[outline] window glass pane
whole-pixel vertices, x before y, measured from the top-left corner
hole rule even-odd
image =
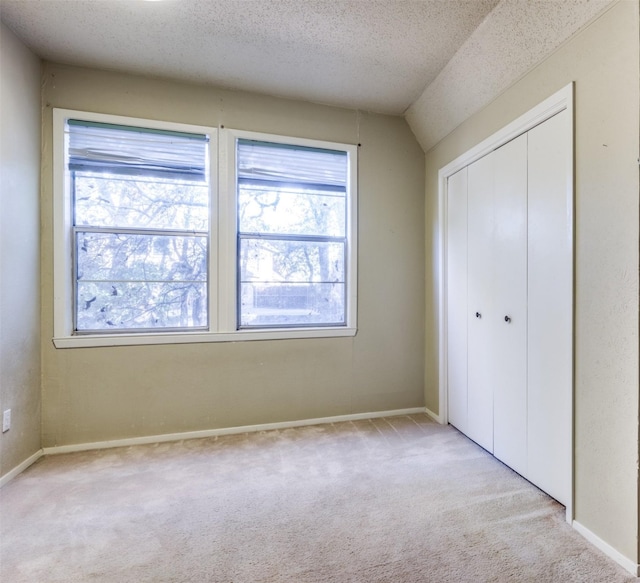
[[[81,231],[76,234],[77,280],[113,281],[179,281],[183,282],[198,281],[207,281],[207,239],[202,236],[141,235],[85,232]]]
[[[241,283],[241,319],[240,326],[250,327],[267,326],[319,325],[327,324],[340,325],[345,324],[345,283],[269,283]]]
[[[207,323],[207,285],[203,282],[169,282],[161,283],[112,281],[94,282],[79,281],[77,285],[77,294],[76,327],[78,331],[96,330],[107,331],[139,329],[183,328],[205,327]]]
[[[345,236],[346,208],[346,196],[344,191],[322,190],[291,186],[278,186],[266,184],[249,183],[239,183],[238,204],[238,215],[240,232],[315,235],[341,237]]]
[[[285,283],[290,282],[345,283],[345,244],[341,242],[314,242],[282,240],[250,239],[241,239],[240,246],[241,282]]]
[[[344,263],[345,245],[341,242],[317,242],[282,240],[242,239],[240,249],[241,262],[240,297],[240,326],[276,326],[326,324],[343,324],[345,320],[345,267]]]
[[[187,181],[171,178],[136,177],[117,174],[85,172],[76,172],[74,176],[75,192],[75,225],[83,225],[128,228],[145,228],[207,231],[209,207],[208,202],[209,193],[206,182]]]

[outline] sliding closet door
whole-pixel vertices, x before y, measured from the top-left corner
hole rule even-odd
[[[447,261],[446,266],[447,288],[447,356],[448,412],[449,422],[463,432],[467,431],[467,265],[467,167],[448,178],[447,219]]]
[[[468,166],[468,382],[468,414],[467,435],[488,451],[493,452],[493,397],[492,364],[493,355],[492,336],[492,322],[495,317],[495,309],[493,304],[494,240],[494,204],[493,189],[494,155],[488,155]]]
[[[494,429],[494,455],[519,473],[526,475],[527,453],[527,211],[527,137],[525,133],[493,152],[494,160],[495,240],[493,277],[495,314],[492,318],[493,329]]]
[[[569,504],[571,497],[571,453],[572,319],[573,275],[572,216],[573,200],[571,179],[570,114],[566,110],[529,131],[528,216],[529,245],[528,252],[528,301],[529,307],[528,340],[529,349],[528,362],[528,478],[563,504]]]

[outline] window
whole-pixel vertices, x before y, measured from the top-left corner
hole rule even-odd
[[[101,331],[117,332],[135,330],[206,329],[208,321],[207,283],[209,214],[208,136],[113,125],[69,119],[67,123],[67,161],[69,196],[73,209],[72,218],[74,331],[79,334]]]
[[[55,109],[54,113],[55,287],[54,341],[57,347],[263,339],[355,335],[356,285],[356,150],[354,146],[241,131],[160,122]]]
[[[343,151],[327,150],[239,139],[237,143],[238,243],[239,284],[238,295],[239,327],[319,325],[346,325],[345,283],[346,221],[347,154]]]

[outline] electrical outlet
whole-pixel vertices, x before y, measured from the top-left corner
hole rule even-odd
[[[2,429],[2,433],[9,431],[11,424],[11,409],[8,409],[3,412]]]

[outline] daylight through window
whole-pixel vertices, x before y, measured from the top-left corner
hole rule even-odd
[[[208,232],[209,202],[206,136],[153,131],[137,128],[68,120],[68,167],[74,215],[73,235],[75,299],[75,328],[76,332],[206,328],[208,320],[207,307]]]
[[[244,140],[239,140],[237,147],[238,213],[239,314],[240,326],[344,325],[346,321],[345,282],[347,155],[343,152]]]
[[[100,346],[346,336],[356,334],[357,228],[357,146],[275,135],[54,109],[54,342],[57,347]]]

